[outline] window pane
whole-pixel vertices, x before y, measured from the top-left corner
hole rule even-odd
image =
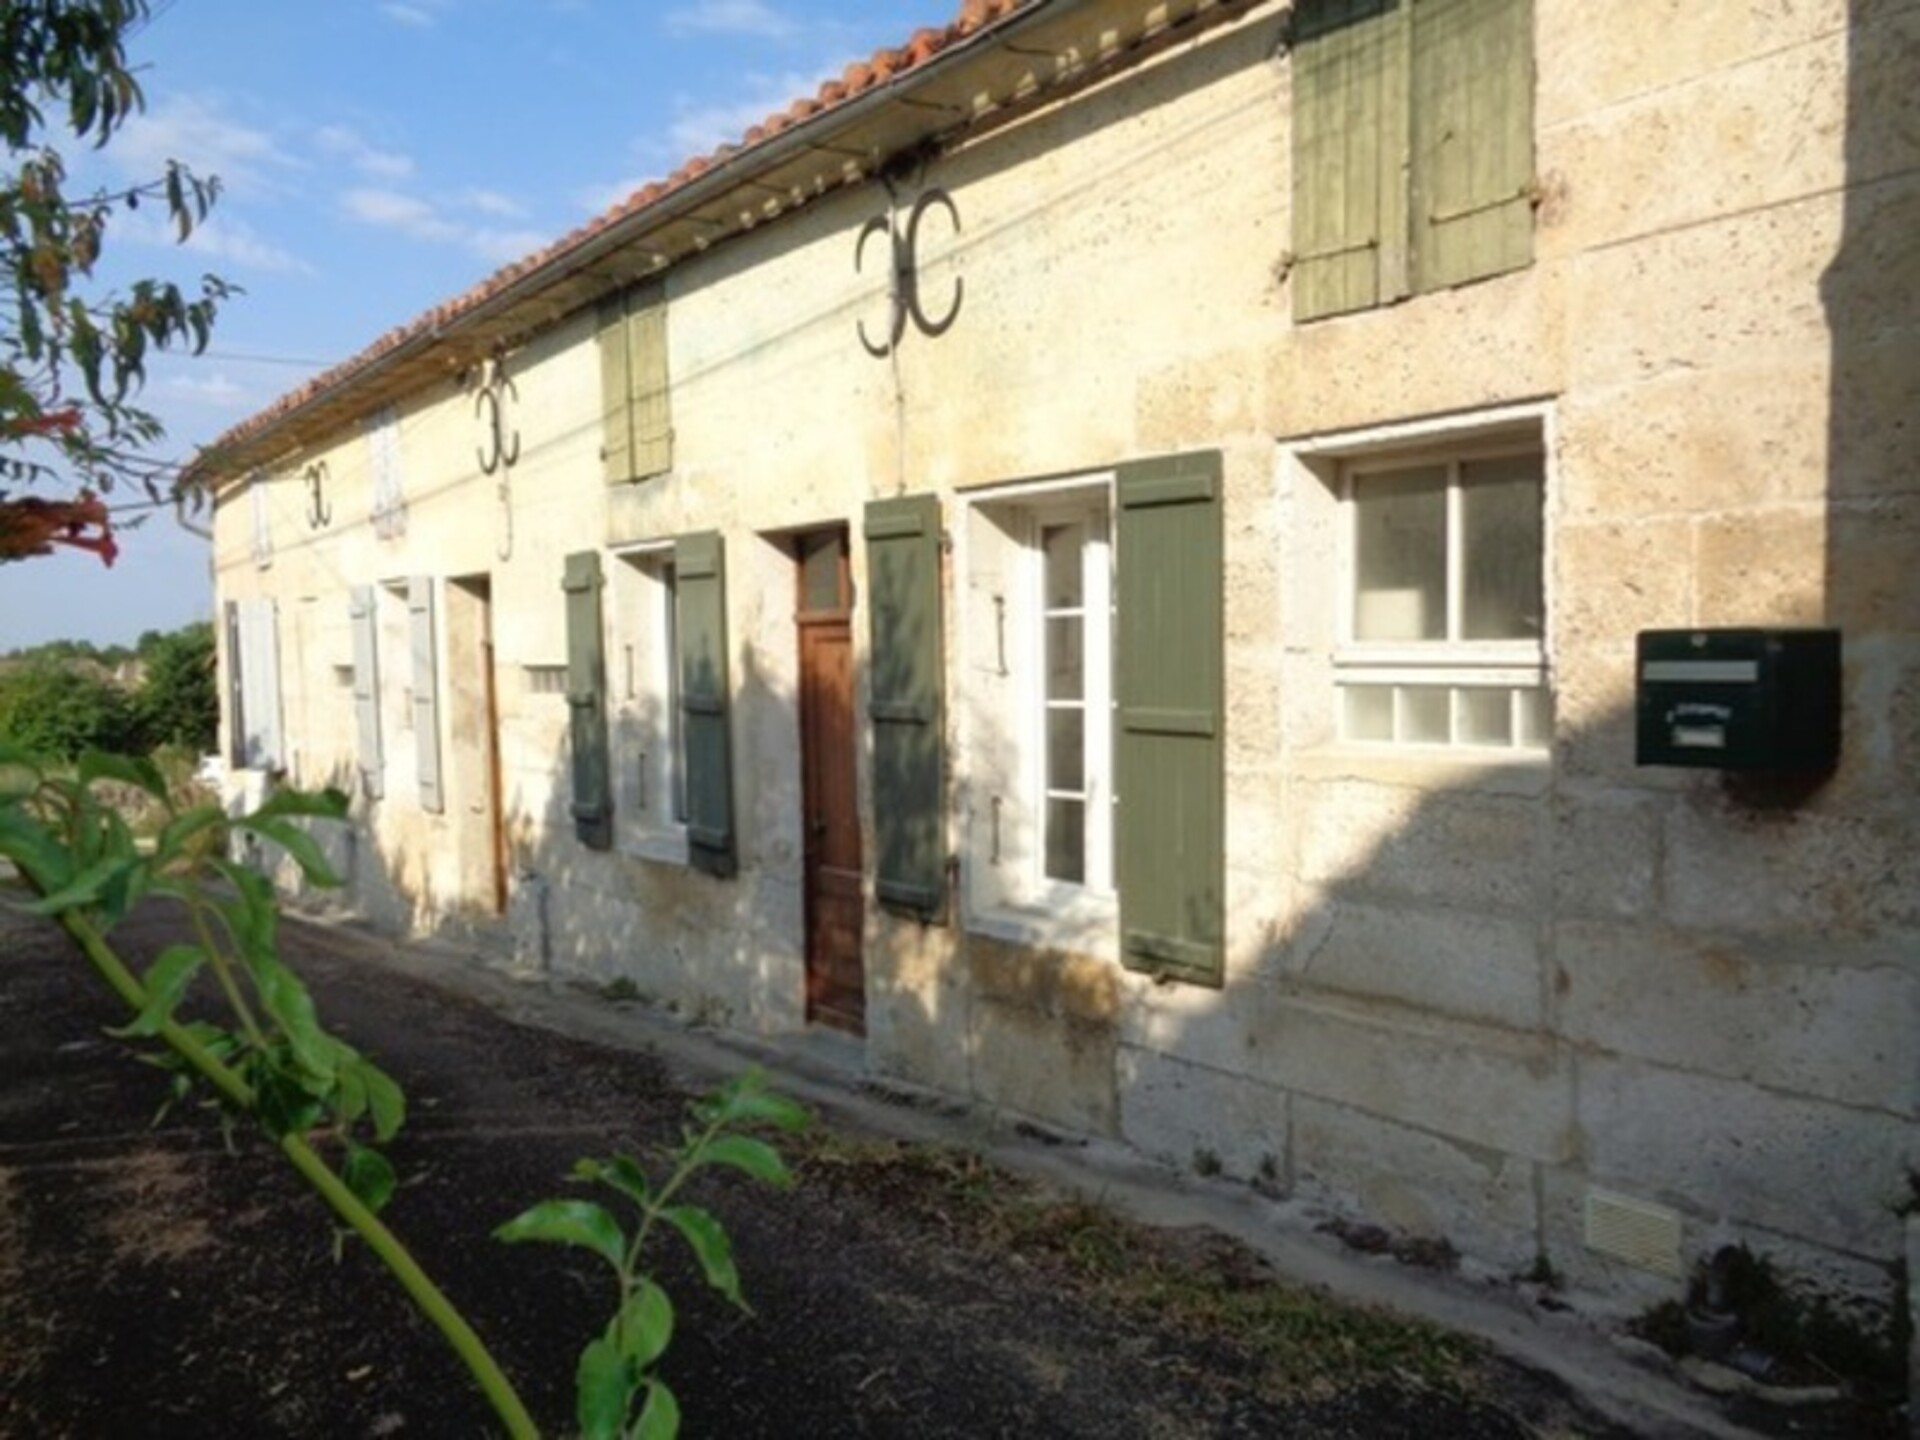
[[[1444,744],[1450,740],[1450,688],[1407,686],[1398,688],[1399,714],[1398,739],[1413,743]]]
[[[1504,687],[1460,687],[1457,693],[1459,740],[1463,744],[1505,746],[1511,743],[1511,727],[1512,691]]]
[[[1045,872],[1048,879],[1079,883],[1085,883],[1085,803],[1078,800],[1050,798],[1046,803]]]
[[[1080,707],[1052,708],[1047,711],[1047,789],[1078,792],[1085,789],[1084,756],[1085,714]]]
[[[1083,602],[1082,551],[1085,529],[1082,524],[1046,525],[1042,530],[1042,546],[1044,561],[1044,607],[1048,610],[1079,609]]]
[[[1393,692],[1391,686],[1373,685],[1351,685],[1343,687],[1344,703],[1344,734],[1350,739],[1390,741],[1393,737]]]
[[[1520,691],[1517,695],[1518,727],[1517,744],[1530,748],[1546,748],[1550,742],[1551,722],[1551,695],[1545,687]]]
[[[1049,700],[1078,699],[1084,695],[1083,622],[1078,616],[1046,619],[1045,624],[1045,698]]]
[[[1377,641],[1445,639],[1446,623],[1445,588],[1446,542],[1445,469],[1435,466],[1361,477],[1354,487],[1356,592],[1353,630],[1355,639]]]
[[[841,582],[842,568],[843,537],[839,534],[808,535],[801,539],[801,608],[806,611],[830,611],[846,608]]]
[[[1536,639],[1542,635],[1542,460],[1537,454],[1467,462],[1462,467],[1463,639]]]

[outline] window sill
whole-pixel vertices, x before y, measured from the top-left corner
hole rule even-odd
[[[637,860],[685,866],[689,864],[688,840],[683,829],[671,832],[657,832],[631,837],[622,837],[617,844],[617,851],[625,857]]]
[[[1294,753],[1289,768],[1299,777],[1314,780],[1355,780],[1420,789],[1458,789],[1538,798],[1548,792],[1552,775],[1550,750],[1513,751],[1459,747],[1396,745],[1343,742]]]
[[[1000,904],[989,907],[969,906],[964,927],[972,933],[1022,946],[1071,952],[1102,960],[1119,961],[1117,896],[1101,900],[1085,900],[1069,909],[1017,904]]]

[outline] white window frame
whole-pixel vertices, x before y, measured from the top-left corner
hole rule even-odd
[[[965,917],[968,928],[1009,940],[1116,956],[1118,903],[1114,872],[1113,704],[1114,496],[1111,472],[966,491],[956,557],[966,594],[961,625],[963,684],[959,687],[967,819]],[[1085,883],[1050,878],[1045,874],[1046,728],[1043,528],[1082,520],[1089,526],[1082,562],[1085,842]]]
[[[365,424],[371,492],[370,522],[377,537],[394,540],[404,535],[407,525],[407,512],[398,411],[390,405],[375,413]]]
[[[252,561],[257,568],[264,569],[271,565],[274,553],[270,500],[265,471],[255,471],[249,476],[248,485],[251,527],[250,548]]]
[[[1552,745],[1552,698],[1547,644],[1549,440],[1538,411],[1526,411],[1529,424],[1483,417],[1477,425],[1457,431],[1390,432],[1370,443],[1330,451],[1339,512],[1333,671],[1334,729],[1342,744],[1381,750],[1528,756],[1544,755]],[[1356,638],[1358,489],[1369,476],[1424,466],[1446,467],[1445,596],[1448,639],[1417,641],[1367,641]],[[1490,641],[1452,638],[1459,630],[1464,570],[1461,466],[1466,462],[1504,458],[1533,454],[1540,458],[1542,519],[1541,634],[1533,639]],[[1501,687],[1510,691],[1506,743],[1461,738],[1468,691]],[[1355,736],[1349,724],[1349,691],[1360,686],[1392,687],[1390,736]],[[1422,691],[1447,693],[1448,734],[1446,739],[1402,738],[1410,707]]]
[[[687,864],[688,856],[684,735],[680,704],[675,542],[664,539],[614,548],[604,618],[607,629],[609,742],[616,848],[637,858]]]

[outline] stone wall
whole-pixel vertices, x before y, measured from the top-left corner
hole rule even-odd
[[[279,543],[269,568],[251,563],[243,498],[217,516],[220,596],[280,598],[287,719],[300,781],[352,774],[352,706],[339,685],[346,585],[424,574],[490,576],[514,876],[547,892],[541,954],[565,974],[632,983],[699,1016],[765,1032],[803,1025],[804,938],[791,568],[780,537],[801,526],[851,524],[856,595],[867,580],[857,517],[870,498],[935,490],[953,531],[967,490],[1190,448],[1222,452],[1226,490],[1229,965],[1222,991],[1152,985],[1099,954],[1010,942],[960,906],[934,926],[872,912],[867,923],[868,1057],[873,1068],[1452,1242],[1485,1266],[1517,1271],[1544,1255],[1563,1276],[1626,1298],[1667,1294],[1695,1255],[1741,1238],[1850,1293],[1887,1298],[1920,1100],[1920,648],[1913,588],[1920,207],[1909,78],[1920,69],[1920,6],[1535,2],[1539,183],[1533,263],[1523,271],[1356,315],[1295,326],[1287,283],[1290,78],[1279,7],[1267,4],[1062,103],[963,143],[904,178],[833,193],[667,272],[675,463],[668,477],[609,490],[598,476],[599,390],[590,314],[570,317],[511,356],[523,450],[505,501],[472,466],[472,394],[455,380],[400,407],[409,525],[397,540],[367,530],[367,441],[356,432],[266,478]],[[1551,749],[1507,756],[1372,751],[1337,741],[1331,672],[1339,515],[1328,466],[1347,446],[1494,425],[1531,427],[1545,445]],[[564,696],[536,691],[534,671],[565,663],[562,556],[713,527],[727,536],[739,876],[723,882],[644,855],[584,851],[570,833]],[[1643,627],[1837,624],[1846,642],[1844,759],[1824,784],[1788,791],[1633,763],[1633,636]],[[389,794],[360,810],[360,900],[394,924],[436,925],[479,904],[455,815],[427,816],[408,797],[404,736],[389,735]],[[954,327],[874,360],[857,339],[886,329],[884,266],[853,267],[860,226],[936,186],[952,198],[960,228],[929,211],[919,281],[934,314],[964,285]],[[981,740],[949,707],[954,855],[983,821],[968,783]],[[307,531],[299,466],[329,464],[337,522]],[[947,665],[955,684],[965,608],[949,576]]]

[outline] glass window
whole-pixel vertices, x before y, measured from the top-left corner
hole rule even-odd
[[[1336,662],[1341,733],[1345,739],[1367,742],[1537,750],[1547,745],[1551,720],[1544,665],[1544,454],[1536,443],[1508,443],[1446,456],[1357,460],[1344,467],[1349,539],[1347,618]]]

